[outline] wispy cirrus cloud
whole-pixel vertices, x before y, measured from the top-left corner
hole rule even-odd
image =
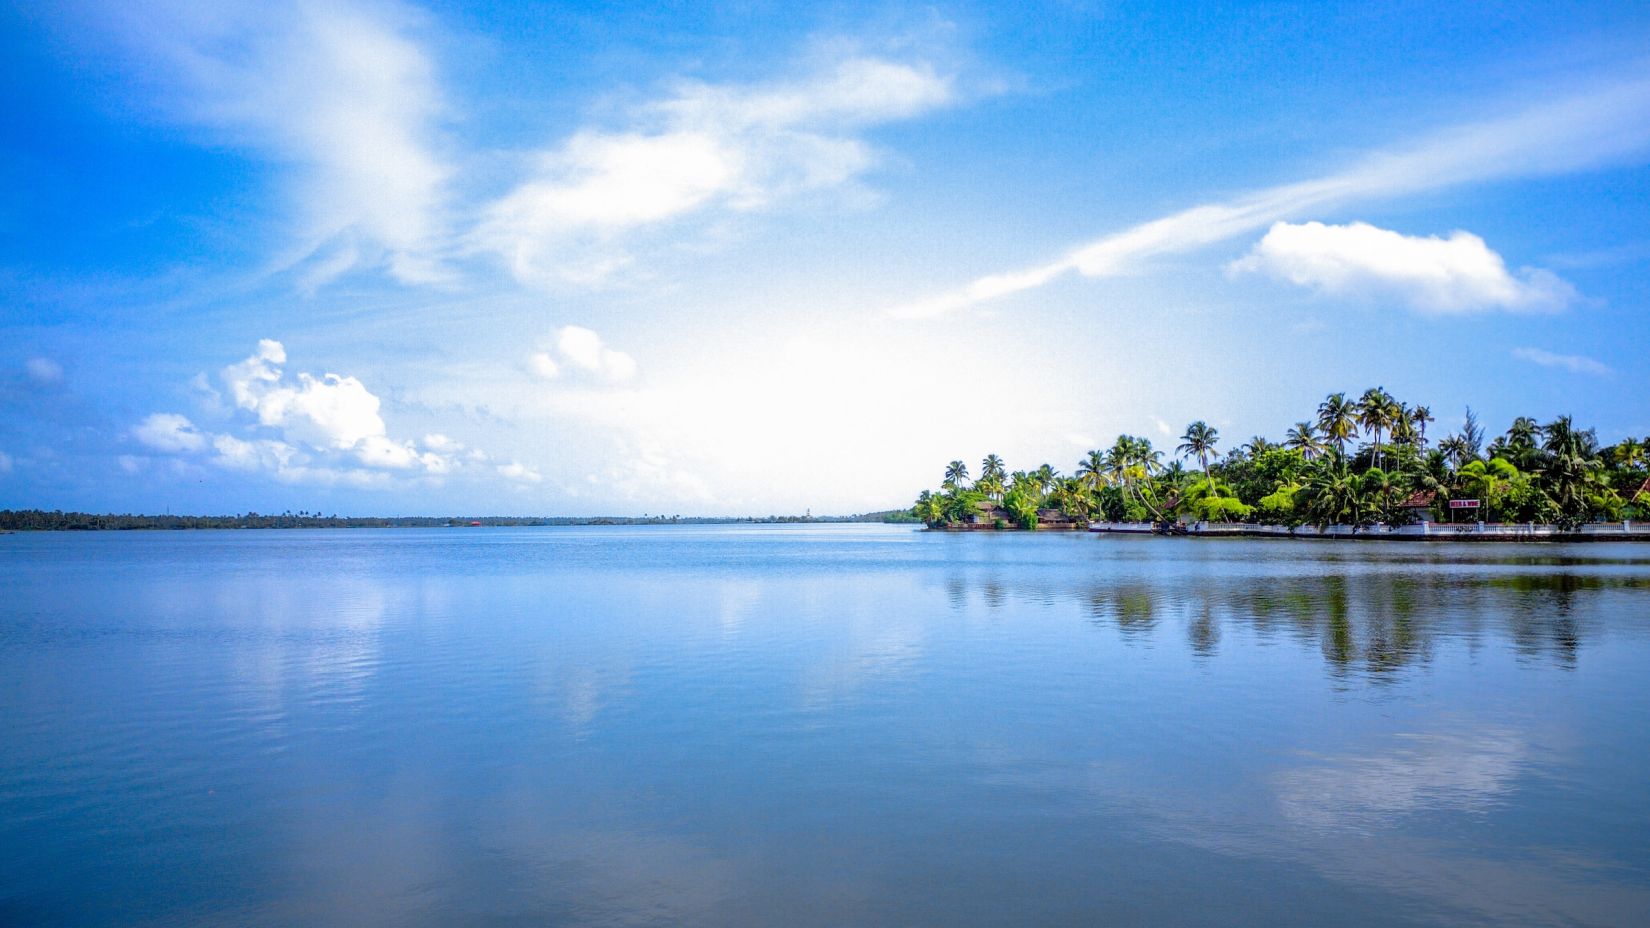
[[[1614,370],[1607,365],[1590,357],[1555,353],[1538,348],[1528,347],[1513,348],[1511,354],[1514,358],[1545,367],[1559,369],[1573,373],[1604,377],[1613,376]]]
[[[1650,79],[1637,79],[1588,87],[1571,95],[1550,99],[1503,118],[1455,127],[1434,134],[1417,143],[1367,155],[1346,170],[1307,180],[1261,189],[1226,200],[1192,207],[1094,240],[1042,265],[981,277],[953,291],[893,307],[891,315],[906,318],[935,317],[1042,286],[1073,272],[1086,277],[1109,277],[1138,272],[1154,258],[1194,251],[1312,211],[1471,183],[1565,173],[1610,164],[1650,149]]]
[[[451,236],[445,216],[447,184],[455,170],[443,153],[438,130],[446,108],[430,55],[414,36],[421,14],[395,3],[227,2],[207,5],[171,2],[116,7],[108,14],[146,69],[145,78],[162,84],[162,109],[171,117],[201,128],[209,142],[249,151],[275,164],[288,199],[289,241],[273,261],[274,270],[295,272],[302,287],[313,288],[355,268],[378,269],[405,283],[431,283],[449,275],[443,255]]]
[[[706,216],[764,210],[797,196],[847,186],[878,163],[878,153],[861,135],[869,127],[916,116],[955,100],[952,79],[925,63],[857,56],[841,59],[800,80],[735,86],[683,81],[664,97],[632,110],[626,126],[582,129],[554,148],[538,153],[531,176],[487,207],[470,239],[474,250],[496,254],[520,280],[599,283],[630,263],[632,235],[644,229]]]
[[[1534,312],[1563,309],[1578,298],[1574,287],[1548,270],[1524,267],[1516,274],[1509,272],[1502,257],[1477,236],[1459,229],[1446,237],[1410,236],[1359,222],[1342,225],[1277,222],[1246,256],[1227,266],[1235,273],[1261,273],[1334,296],[1392,297],[1426,313],[1451,314],[1491,310]]]

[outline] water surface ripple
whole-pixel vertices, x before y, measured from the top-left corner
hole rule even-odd
[[[891,526],[729,526],[437,530],[18,534],[0,539],[0,925],[108,925],[1642,925],[1650,916],[1650,548],[1615,544],[1512,546],[1129,538],[1060,534],[929,534]]]

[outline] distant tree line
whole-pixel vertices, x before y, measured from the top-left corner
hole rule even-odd
[[[0,531],[63,530],[178,530],[205,529],[371,528],[472,527],[608,525],[854,522],[917,521],[909,510],[892,510],[848,516],[813,516],[719,517],[711,516],[571,517],[461,516],[358,517],[287,511],[277,515],[248,512],[244,514],[211,516],[108,514],[78,512],[0,509]]]
[[[1313,416],[1294,424],[1280,443],[1259,435],[1221,455],[1219,431],[1202,421],[1189,424],[1171,461],[1146,438],[1121,434],[1110,448],[1090,451],[1069,477],[1048,466],[1010,473],[998,455],[987,455],[973,480],[964,461],[951,461],[937,490],[923,491],[910,512],[933,528],[969,521],[983,510],[1002,510],[1023,527],[1036,528],[1038,509],[1053,508],[1075,519],[1144,522],[1185,520],[1331,525],[1403,524],[1425,514],[1447,520],[1452,500],[1476,500],[1467,518],[1573,527],[1589,521],[1650,518],[1650,472],[1647,468],[1647,437],[1601,446],[1593,429],[1580,429],[1567,414],[1544,424],[1527,417],[1516,418],[1506,432],[1490,440],[1469,407],[1460,429],[1432,443],[1426,433],[1434,417],[1426,406],[1409,406],[1377,386],[1354,400],[1339,392],[1326,397]]]

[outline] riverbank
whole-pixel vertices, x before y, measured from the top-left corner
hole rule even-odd
[[[1369,540],[1528,542],[1650,541],[1650,523],[1634,521],[1583,524],[1572,531],[1537,523],[1471,523],[1459,524],[1423,522],[1400,526],[1379,525],[1367,526],[1333,525],[1327,526],[1196,522],[1176,525],[1166,530],[1157,524],[1129,522],[1090,522],[1089,532],[1138,535],[1147,534],[1203,538],[1244,537]]]

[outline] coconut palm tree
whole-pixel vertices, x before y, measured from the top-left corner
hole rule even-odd
[[[1091,491],[1099,491],[1106,483],[1106,472],[1107,466],[1105,453],[1098,450],[1091,450],[1079,465],[1076,473],[1078,478],[1082,480]]]
[[[1045,462],[1033,474],[1038,482],[1042,494],[1046,496],[1053,490],[1060,475],[1051,465]]]
[[[1426,443],[1426,427],[1428,423],[1435,421],[1435,417],[1431,413],[1429,407],[1422,405],[1417,405],[1410,412],[1411,421],[1420,438],[1420,444],[1424,447]]]
[[[1284,446],[1301,452],[1303,457],[1309,460],[1315,459],[1322,446],[1317,437],[1316,430],[1312,422],[1303,420],[1295,424],[1287,433]]]
[[[1598,474],[1602,468],[1596,437],[1592,430],[1576,430],[1570,416],[1560,416],[1542,428],[1544,438],[1542,444],[1543,459],[1541,470],[1546,492],[1559,512],[1561,525],[1573,526],[1586,520],[1591,513],[1591,491],[1597,490]]]
[[[1373,435],[1375,467],[1381,467],[1384,463],[1381,438],[1383,434],[1396,420],[1399,413],[1399,406],[1395,399],[1381,387],[1373,387],[1365,392],[1354,407],[1354,412],[1360,424]]]
[[[1364,509],[1357,476],[1347,468],[1344,456],[1313,471],[1301,489],[1300,496],[1306,513],[1320,528],[1333,524],[1361,524],[1364,519]]]
[[[947,465],[942,485],[949,489],[957,489],[967,482],[969,477],[968,470],[965,463],[960,460],[954,460]]]
[[[1450,463],[1452,467],[1458,469],[1467,461],[1474,458],[1465,438],[1458,434],[1451,434],[1438,443],[1438,449]]]
[[[1330,394],[1318,408],[1318,429],[1325,441],[1334,442],[1340,457],[1344,459],[1344,447],[1347,440],[1357,437],[1358,433],[1355,416],[1356,404],[1348,401],[1343,393]]]
[[[914,509],[915,515],[930,527],[934,527],[945,521],[945,501],[943,496],[924,490],[918,497]]]
[[[1154,518],[1160,516],[1160,512],[1149,497],[1141,488],[1141,484],[1159,469],[1162,452],[1154,451],[1148,438],[1120,434],[1115,443],[1106,453],[1107,476],[1110,482],[1120,488],[1126,498],[1132,497],[1153,514]]]
[[[1210,480],[1207,457],[1213,452],[1218,441],[1218,431],[1200,419],[1190,424],[1182,437],[1183,443],[1176,449],[1178,454],[1191,454],[1198,458],[1206,482]]]
[[[1414,445],[1418,442],[1419,436],[1415,428],[1411,410],[1406,404],[1398,403],[1395,417],[1392,422],[1390,436],[1393,444],[1409,446]]]
[[[1001,501],[1005,490],[1005,484],[1002,475],[994,473],[988,476],[984,474],[974,482],[973,488],[991,500]]]
[[[1618,467],[1626,471],[1636,471],[1645,465],[1647,453],[1646,443],[1629,436],[1615,446],[1613,456]]]
[[[1000,480],[1006,475],[1003,460],[997,455],[993,453],[982,460],[981,479],[996,478]]]

